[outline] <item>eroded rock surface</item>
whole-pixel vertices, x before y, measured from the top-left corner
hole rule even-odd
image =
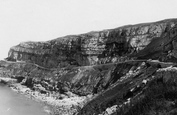
[[[139,56],[142,58],[146,57],[150,52],[152,57],[150,57],[155,59],[160,58],[165,61],[168,60],[160,53],[166,53],[173,56],[176,60],[176,41],[174,38],[177,34],[176,30],[176,26],[177,20],[175,19],[168,19],[170,20],[165,20],[153,23],[150,23],[134,25],[125,26],[113,29],[106,30],[78,35],[72,35],[58,38],[50,41],[42,42],[25,42],[11,48],[8,56],[8,60],[25,61],[35,63],[42,66],[51,68],[58,67],[65,67],[69,65],[79,65],[83,66],[90,65],[95,65],[121,61],[126,60],[132,58],[132,54],[135,58]],[[139,51],[140,53],[138,56],[136,55]],[[152,54],[156,52],[158,54]]]
[[[177,19],[170,19],[157,22],[124,26],[123,27],[78,35],[72,35],[59,38],[44,42],[24,42],[11,48],[6,61],[0,61],[0,76],[3,77],[16,79],[19,83],[28,87],[32,91],[37,91],[46,95],[54,93],[59,102],[64,102],[60,100],[77,99],[70,96],[72,94],[78,97],[78,101],[82,97],[84,101],[78,104],[73,101],[76,112],[66,112],[72,109],[70,108],[65,108],[66,114],[91,115],[151,115],[151,112],[156,112],[156,114],[161,114],[159,111],[165,110],[163,114],[175,114],[177,102],[176,92],[177,86],[176,80],[177,44]],[[159,109],[161,104],[163,105],[163,109]],[[163,101],[159,101],[160,98]],[[60,111],[58,114],[63,112]]]

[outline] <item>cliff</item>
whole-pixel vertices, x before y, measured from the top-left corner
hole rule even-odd
[[[95,32],[90,32],[85,34],[77,35],[72,35],[58,38],[50,41],[42,42],[25,42],[18,45],[10,48],[8,55],[8,60],[24,61],[38,64],[39,65],[50,68],[61,67],[65,67],[69,65],[82,66],[91,65],[95,65],[109,63],[119,62],[124,60],[128,60],[132,58],[139,58],[143,59],[145,58],[160,59],[164,61],[168,61],[170,57],[176,59],[176,41],[174,38],[176,35],[176,27],[177,19],[168,19],[170,20],[165,20],[153,23],[140,24],[136,25],[130,25],[112,29]],[[147,56],[150,55],[150,57]]]
[[[140,65],[134,66],[136,65],[133,66],[134,70],[132,69],[128,69],[126,66],[125,69],[130,71],[125,75],[124,75],[117,80],[114,84],[107,89],[102,92],[97,96],[96,96],[83,107],[78,115],[113,115],[154,115],[151,113],[155,113],[159,115],[163,114],[166,115],[176,114],[176,92],[177,87],[176,86],[176,71],[177,73],[176,65],[171,65],[171,67],[165,67],[164,63],[140,62],[142,63],[139,62]],[[112,74],[117,78],[119,74]],[[116,70],[116,72],[120,72],[118,71]],[[170,104],[168,105],[165,104]]]
[[[164,114],[175,114],[177,113],[175,108],[177,104],[176,90],[177,88],[176,81],[177,41],[177,19],[169,19],[157,22],[125,26],[113,29],[111,29],[95,32],[91,32],[79,35],[72,35],[59,38],[44,42],[25,42],[13,47],[11,47],[6,61],[0,61],[0,77],[8,77],[17,79],[18,82],[34,91],[38,91],[47,96],[49,93],[57,97],[57,100],[67,99],[73,97],[67,92],[72,92],[75,96],[84,97],[83,103],[76,104],[73,106],[77,106],[77,112],[70,112],[65,114],[91,115],[151,115],[151,113],[160,114],[163,110]],[[66,111],[72,111],[72,107],[67,106]],[[88,98],[91,94],[94,97]],[[64,114],[60,111],[58,114]]]

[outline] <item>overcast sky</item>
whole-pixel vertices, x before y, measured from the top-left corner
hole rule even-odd
[[[169,18],[177,18],[177,0],[0,0],[0,59],[7,57],[8,51],[10,47],[18,44],[24,41],[44,41],[71,34],[78,34],[87,32],[92,31],[115,28],[123,25],[150,22],[161,20]]]

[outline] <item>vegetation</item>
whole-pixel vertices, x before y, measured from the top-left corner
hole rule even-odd
[[[177,84],[173,82],[174,83],[166,83],[160,82],[163,80],[161,79],[162,80],[157,80],[153,81],[149,84],[148,89],[142,94],[145,96],[144,98],[139,100],[136,104],[132,102],[131,101],[129,109],[128,111],[124,111],[125,107],[120,110],[116,113],[114,114],[121,115],[177,115]]]

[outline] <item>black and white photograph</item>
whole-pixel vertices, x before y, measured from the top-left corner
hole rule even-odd
[[[177,115],[177,0],[0,0],[0,115]]]

